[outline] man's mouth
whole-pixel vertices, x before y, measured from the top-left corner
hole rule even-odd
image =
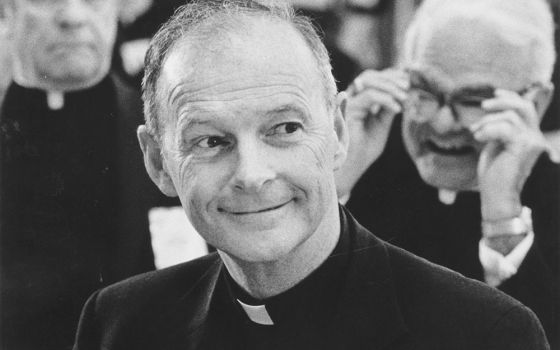
[[[230,209],[218,208],[218,212],[223,212],[235,215],[246,215],[263,213],[279,209],[291,202],[292,200],[288,201],[278,205],[263,207],[265,208],[256,208],[248,209],[250,208],[238,209]]]
[[[475,152],[475,147],[471,145],[465,144],[461,142],[451,141],[444,141],[426,140],[425,144],[428,149],[432,152],[442,154],[442,155],[459,156],[471,154]]]
[[[68,51],[72,52],[78,50],[82,50],[87,49],[89,50],[94,48],[94,47],[91,42],[85,41],[62,41],[54,44],[50,46],[50,50],[54,52],[63,52]]]

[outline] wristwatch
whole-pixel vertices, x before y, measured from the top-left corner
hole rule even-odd
[[[522,235],[533,231],[532,217],[532,213],[530,208],[523,206],[519,216],[507,219],[490,221],[482,221],[482,233],[485,238],[490,238],[507,235]]]

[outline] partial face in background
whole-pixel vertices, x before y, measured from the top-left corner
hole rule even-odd
[[[336,118],[328,111],[315,61],[310,50],[297,32],[286,24],[252,18],[250,27],[237,34],[209,41],[210,50],[182,43],[175,47],[166,61],[158,84],[161,95],[160,115],[164,123],[162,139],[163,170],[169,177],[170,183],[156,179],[166,194],[177,192],[192,224],[208,243],[237,259],[253,262],[276,261],[288,256],[320,229],[337,204],[333,170],[343,162],[345,153],[335,127],[344,125],[339,113]]]
[[[110,68],[111,60],[117,25],[117,0],[12,0],[13,6],[9,6],[8,17],[14,49],[14,68],[17,81],[28,86],[65,91],[85,88],[96,83],[106,75]]]
[[[410,103],[413,107],[405,108],[403,127],[403,137],[407,150],[415,163],[423,180],[434,187],[460,191],[477,189],[477,168],[479,156],[483,146],[475,141],[467,127],[484,115],[479,103],[486,98],[490,98],[495,87],[519,92],[533,82],[530,76],[531,52],[521,45],[514,44],[503,36],[500,27],[474,19],[455,18],[419,39],[419,49],[411,60],[410,65],[413,70],[411,77],[411,95],[417,94],[415,100]],[[442,105],[427,116],[426,111],[434,108],[423,108],[426,100],[423,94],[426,91],[435,95],[446,96],[454,103]]]

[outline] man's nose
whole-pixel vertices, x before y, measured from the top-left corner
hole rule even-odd
[[[85,0],[66,0],[60,7],[57,13],[57,20],[60,26],[64,29],[70,29],[81,26],[87,21],[88,17],[88,5]]]
[[[237,149],[237,159],[235,171],[232,178],[232,183],[236,191],[257,193],[266,185],[275,178],[275,173],[271,167],[269,161],[267,146],[258,144],[258,142],[239,142]]]
[[[462,130],[463,126],[458,117],[456,117],[454,112],[452,108],[448,105],[443,105],[438,111],[434,117],[430,122],[433,129],[440,134],[444,134],[450,132],[456,132]]]

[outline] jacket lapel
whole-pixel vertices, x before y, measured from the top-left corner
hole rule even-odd
[[[349,230],[353,251],[346,283],[347,287],[343,294],[336,320],[334,324],[337,338],[336,342],[341,348],[356,349],[383,349],[407,335],[407,328],[401,314],[393,281],[389,256],[385,244],[357,223],[348,212],[343,212],[342,217],[342,228]]]
[[[143,349],[164,349],[169,350],[180,349],[184,350],[199,349],[203,337],[206,333],[206,327],[212,301],[222,266],[221,260],[215,254],[215,260],[201,277],[191,287],[176,285],[175,288],[188,290],[182,296],[166,305],[164,310],[155,310],[148,329],[142,338],[144,342],[138,346]],[[185,283],[192,282],[189,278],[185,278]]]
[[[407,328],[401,313],[393,281],[389,256],[385,244],[362,227],[347,213],[342,214],[342,228],[349,231],[353,250],[344,289],[332,323],[332,328],[324,335],[330,349],[384,349],[407,336]],[[226,328],[232,327],[227,316],[235,310],[228,310],[220,294],[219,277],[223,265],[218,257],[205,274],[190,291],[184,294],[177,308],[163,314],[157,322],[165,326],[175,325],[173,332],[163,332],[167,338],[158,344],[159,348],[176,349],[180,343],[182,349],[220,349],[228,347],[227,340],[221,338],[227,333]]]

